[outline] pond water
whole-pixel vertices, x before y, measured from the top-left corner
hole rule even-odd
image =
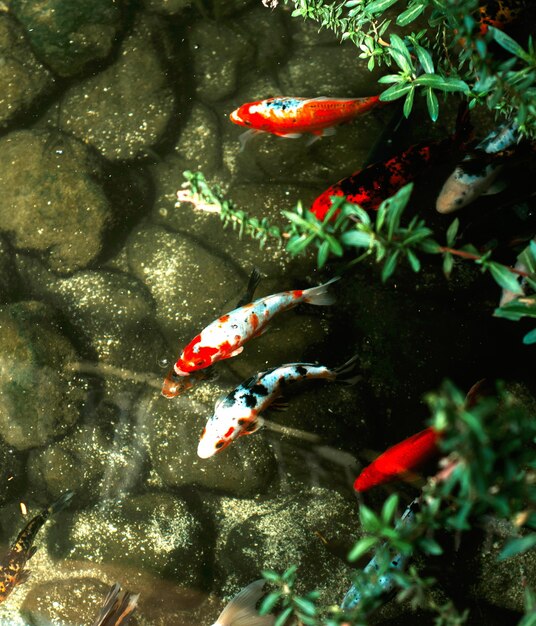
[[[39,531],[29,579],[0,604],[1,626],[92,625],[113,582],[141,595],[131,624],[158,626],[212,624],[228,599],[267,570],[299,565],[300,590],[320,589],[323,603],[340,603],[353,572],[344,558],[361,533],[353,482],[360,468],[379,450],[421,429],[428,414],[421,397],[448,376],[465,389],[482,377],[505,378],[527,395],[534,382],[521,327],[490,317],[500,295],[495,284],[473,267],[461,266],[447,283],[434,263],[415,276],[406,268],[385,286],[372,266],[353,268],[333,288],[338,303],[328,307],[300,306],[275,318],[267,333],[247,344],[242,355],[216,365],[214,378],[171,400],[160,395],[163,378],[183,347],[208,323],[235,307],[255,266],[263,275],[255,297],[317,285],[329,279],[341,263],[316,272],[314,255],[292,259],[273,242],[260,251],[257,243],[223,228],[217,215],[199,211],[190,203],[175,204],[185,170],[200,170],[247,212],[281,223],[280,211],[303,201],[306,206],[329,185],[361,167],[396,112],[386,109],[368,114],[314,144],[266,135],[254,139],[240,152],[239,129],[227,117],[240,104],[274,95],[351,97],[376,94],[378,73],[369,73],[353,47],[282,10],[270,11],[252,0],[209,3],[166,0],[80,2],[80,16],[73,16],[63,1],[31,3],[5,1],[0,18],[2,135],[0,139],[0,481],[0,542],[7,549],[27,521],[70,489],[73,500]],[[314,380],[289,391],[287,411],[267,416],[290,431],[267,427],[206,460],[197,456],[197,441],[217,399],[257,371],[297,360],[337,367],[357,353],[361,380],[352,387]],[[490,567],[490,554],[466,546],[466,563],[452,558],[441,581],[448,592],[458,565],[472,590],[462,601],[478,607],[474,623],[513,623],[522,601],[508,570]],[[457,107],[451,102],[440,123],[403,124],[396,143],[451,133]],[[395,606],[377,617],[382,623],[409,624],[417,619],[406,606]],[[482,244],[491,230],[488,221],[473,213],[463,226]],[[429,206],[438,185],[433,177],[422,183],[420,206]],[[388,491],[380,490],[365,498],[369,506],[380,506]],[[444,231],[449,222],[428,210],[427,219]],[[401,490],[408,503],[418,488],[404,485]],[[528,561],[515,564],[527,575]]]

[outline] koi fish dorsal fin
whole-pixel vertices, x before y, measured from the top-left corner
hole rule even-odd
[[[274,622],[274,617],[270,615],[264,616],[258,615],[255,606],[263,594],[264,580],[257,580],[244,588],[228,603],[219,616],[213,626],[272,626]]]

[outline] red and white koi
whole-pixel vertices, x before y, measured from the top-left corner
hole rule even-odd
[[[270,615],[260,616],[255,607],[259,600],[264,595],[263,588],[266,581],[262,580],[257,580],[244,588],[228,603],[218,617],[216,621],[212,626],[272,626],[275,620],[274,616]]]
[[[343,123],[347,122],[381,104],[378,96],[358,98],[336,98],[318,97],[314,98],[276,97],[244,104],[230,114],[230,119],[234,123],[251,129],[239,137],[242,145],[253,135],[261,132],[265,132],[288,138],[296,138],[301,137],[303,133],[310,133],[317,137],[333,135],[335,131],[334,126]]]
[[[260,372],[243,382],[226,396],[216,403],[214,414],[209,419],[201,435],[197,452],[200,458],[209,458],[229,445],[240,436],[255,433],[265,422],[259,415],[282,395],[283,390],[290,384],[305,380],[322,379],[350,384],[356,383],[360,376],[347,376],[354,368],[357,357],[355,356],[340,367],[332,369],[325,366],[306,363],[292,363]]]
[[[186,376],[197,370],[203,369],[220,360],[236,356],[243,351],[243,345],[252,338],[257,337],[265,331],[267,325],[275,315],[292,308],[303,302],[315,305],[332,305],[335,300],[334,296],[328,292],[329,285],[338,280],[337,276],[324,284],[305,290],[290,290],[264,297],[248,304],[237,308],[214,321],[193,338],[183,350],[174,367],[175,373],[180,376]]]

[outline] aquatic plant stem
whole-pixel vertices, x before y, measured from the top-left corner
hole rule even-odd
[[[438,251],[442,253],[449,253],[456,256],[466,259],[477,261],[481,260],[483,258],[481,256],[461,250],[457,250],[449,247],[443,246],[439,246]],[[509,271],[520,276],[527,278],[532,276],[528,273],[509,266],[503,266]]]

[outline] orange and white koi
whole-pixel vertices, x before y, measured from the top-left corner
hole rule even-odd
[[[208,369],[195,371],[187,376],[179,376],[172,367],[168,372],[162,385],[161,392],[163,396],[169,399],[181,395],[201,382],[215,379],[214,373]],[[261,279],[261,275],[258,269],[254,268],[251,272],[245,292],[237,303],[238,308],[252,301],[254,293]]]
[[[201,435],[197,452],[199,457],[208,458],[224,449],[240,436],[252,434],[262,427],[264,420],[259,415],[282,395],[283,390],[293,383],[305,380],[319,379],[354,384],[361,377],[354,375],[348,376],[353,371],[357,357],[355,356],[339,367],[331,369],[325,366],[308,363],[290,363],[258,373],[240,384],[233,391],[216,403],[214,413],[209,419]]]
[[[30,571],[25,569],[26,562],[35,554],[36,548],[33,543],[38,532],[48,519],[52,515],[60,511],[68,505],[73,496],[73,492],[66,492],[55,502],[32,519],[28,523],[19,534],[16,540],[10,548],[7,553],[0,561],[0,603],[4,602],[17,585],[24,583],[30,575]]]
[[[230,119],[234,123],[251,129],[239,137],[242,145],[252,136],[260,132],[265,132],[288,138],[296,138],[301,137],[303,133],[310,133],[317,137],[333,135],[335,131],[334,126],[351,120],[367,112],[380,104],[379,96],[358,98],[336,98],[318,97],[314,98],[276,97],[244,104],[230,114]]]
[[[324,284],[305,290],[291,290],[264,297],[248,304],[237,308],[214,321],[193,338],[183,350],[174,367],[175,373],[180,376],[188,376],[193,372],[208,367],[218,361],[236,356],[243,351],[243,345],[249,340],[262,334],[273,317],[277,314],[292,308],[303,302],[315,305],[331,305],[335,300],[334,296],[328,292],[329,285],[338,280],[338,276]]]
[[[261,579],[250,584],[243,589],[228,603],[220,614],[216,621],[212,626],[273,626],[275,619],[273,615],[260,616],[255,607],[257,603],[264,594],[263,589],[266,581]]]

